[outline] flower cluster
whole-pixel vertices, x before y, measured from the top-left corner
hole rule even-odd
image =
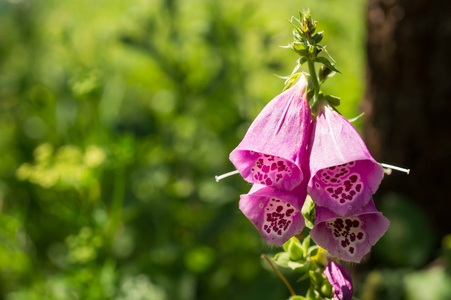
[[[354,127],[325,100],[316,101],[313,120],[307,94],[308,81],[305,75],[300,74],[293,85],[275,98],[264,108],[251,125],[242,141],[230,154],[230,159],[245,180],[254,184],[249,193],[241,196],[240,208],[268,242],[279,246],[303,229],[304,221],[301,210],[308,193],[316,206],[316,219],[311,234],[314,241],[334,256],[347,261],[359,262],[375,243],[387,230],[389,222],[375,207],[372,198],[383,177],[383,169],[372,157]]]

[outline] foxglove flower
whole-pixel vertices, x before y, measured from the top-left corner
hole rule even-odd
[[[360,262],[363,257],[387,230],[389,226],[389,221],[376,208],[372,199],[352,216],[343,217],[324,207],[316,206],[316,218],[314,226],[310,234],[313,240],[321,247],[327,250],[333,256],[345,261],[356,262]]]
[[[351,300],[353,292],[352,279],[348,269],[343,265],[339,263],[333,259],[328,259],[328,263],[325,268],[323,273],[333,288],[333,296],[332,300]]]
[[[329,208],[341,216],[349,216],[366,204],[377,189],[383,177],[383,168],[373,159],[363,141],[353,126],[345,118],[335,111],[327,103],[322,103],[316,114],[312,124],[309,146],[311,153],[310,163],[311,177],[308,190],[315,204]]]
[[[283,191],[262,185],[254,184],[249,193],[245,195],[241,195],[239,206],[241,210],[244,214],[255,226],[268,243],[281,246],[290,238],[301,231],[304,226],[304,219],[301,213],[301,209],[306,197],[306,187],[299,186],[292,191]]]
[[[230,159],[245,180],[252,183],[260,184],[283,190],[291,191],[303,181],[308,181],[309,177],[302,172],[301,165],[308,141],[309,130],[311,121],[311,113],[306,94],[307,81],[304,75],[300,75],[293,86],[276,97],[266,105],[251,125],[242,141],[230,154]]]

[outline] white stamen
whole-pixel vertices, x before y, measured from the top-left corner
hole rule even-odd
[[[232,171],[218,176],[215,176],[216,182],[218,182],[223,179],[225,178],[239,173],[239,171],[238,170],[234,170],[236,171]]]
[[[384,168],[395,170],[399,171],[404,172],[407,174],[411,173],[410,172],[410,169],[401,168],[396,166],[391,165],[382,163],[379,164]],[[392,174],[391,173],[390,171],[390,174],[387,172],[388,175]]]

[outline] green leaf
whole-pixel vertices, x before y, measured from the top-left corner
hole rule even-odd
[[[279,252],[281,253],[277,253],[273,259],[273,260],[277,265],[288,268],[289,267],[288,265],[290,261],[290,257],[289,253],[285,252]]]
[[[292,296],[288,299],[291,300],[305,300],[305,297],[297,295],[296,296]]]
[[[324,35],[324,31],[320,31],[322,32],[319,32],[313,35],[312,38],[315,43],[317,43],[321,42],[321,39],[322,41]]]
[[[330,95],[324,95],[324,99],[328,101],[331,105],[335,106],[339,106],[340,104],[340,100],[341,98],[336,96]]]
[[[331,69],[331,70],[341,74],[341,72],[333,66],[331,62],[325,57],[318,57],[312,61],[324,64],[327,68]]]
[[[361,114],[356,117],[353,118],[348,120],[350,123],[354,122],[361,118],[365,113],[363,111]]]
[[[299,282],[309,279],[310,279],[309,273],[308,272],[304,272],[302,276],[296,281]]]
[[[306,261],[303,263],[299,262],[289,261],[287,265],[288,265],[288,267],[295,271],[302,273],[306,273],[309,270],[311,262],[310,261]]]
[[[301,57],[299,60],[299,65],[301,65],[308,61],[308,57]]]
[[[308,253],[308,249],[310,245],[311,238],[309,234],[308,236],[305,237],[302,244],[303,251],[304,253]]]
[[[305,226],[310,229],[312,229],[314,225],[315,205],[312,200],[310,196],[307,196],[307,197],[303,206],[301,212],[304,217],[305,221]]]
[[[307,253],[303,251],[303,248],[300,242],[296,237],[292,237],[289,241],[288,249],[287,251],[290,255],[291,260],[296,261],[301,259],[305,257],[305,253]]]
[[[306,297],[307,300],[321,300],[322,298],[318,292],[311,286],[310,287],[307,292]]]

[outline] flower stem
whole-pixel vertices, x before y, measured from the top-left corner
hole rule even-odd
[[[315,104],[318,99],[318,95],[320,90],[319,82],[318,81],[314,63],[313,61],[309,59],[308,61],[308,65],[310,76],[312,80],[313,84],[314,92],[313,100],[313,104]]]
[[[262,253],[261,258],[263,258],[268,262],[271,267],[281,279],[285,284],[289,290],[292,296],[296,296],[296,294],[293,289],[289,282],[286,279],[280,272],[273,264],[268,257],[264,254],[263,255]]]

